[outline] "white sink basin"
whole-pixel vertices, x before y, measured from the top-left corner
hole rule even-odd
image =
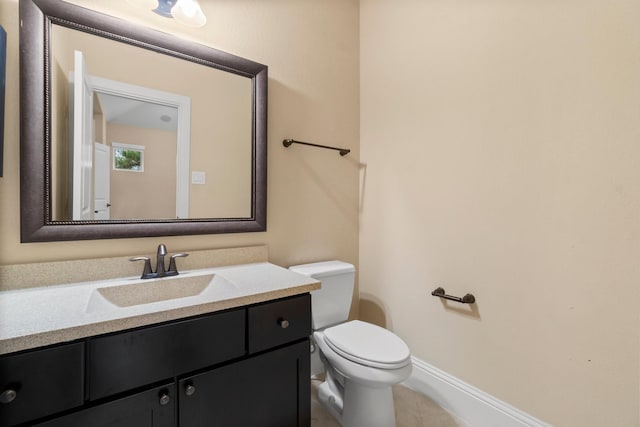
[[[321,285],[317,280],[267,262],[260,262],[183,271],[179,276],[143,280],[138,277],[126,277],[0,292],[0,354],[102,334],[184,318],[285,297],[319,289]]]
[[[207,273],[151,279],[117,282],[108,286],[96,288],[92,292],[86,309],[87,313],[141,305],[190,297],[202,297],[209,293],[220,291],[227,291],[235,287],[232,283],[218,274],[207,272]]]

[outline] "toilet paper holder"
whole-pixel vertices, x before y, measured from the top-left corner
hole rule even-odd
[[[430,294],[433,296],[466,304],[474,304],[476,301],[474,295],[468,293],[461,297],[454,296],[450,295],[447,295],[445,291],[442,287],[438,287]]]

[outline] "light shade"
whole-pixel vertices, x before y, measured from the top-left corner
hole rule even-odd
[[[127,0],[131,3],[152,11],[164,17],[171,18],[175,18],[178,22],[191,27],[200,27],[206,24],[206,18],[197,0]]]
[[[197,0],[178,0],[171,11],[172,14],[175,19],[185,25],[195,27],[200,27],[206,24],[206,18]]]

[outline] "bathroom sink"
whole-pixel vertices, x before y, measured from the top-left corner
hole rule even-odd
[[[191,297],[200,297],[205,298],[209,294],[236,288],[233,284],[218,274],[212,273],[205,274],[160,278],[156,279],[136,280],[132,282],[96,288],[92,291],[86,311],[92,312],[143,305],[153,303]]]

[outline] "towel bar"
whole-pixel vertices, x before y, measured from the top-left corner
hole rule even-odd
[[[288,147],[293,144],[300,144],[305,145],[322,148],[334,150],[337,150],[341,156],[344,156],[350,152],[350,149],[348,149],[333,147],[322,145],[311,143],[299,141],[291,139],[284,139],[283,141],[283,145],[284,147]]]

